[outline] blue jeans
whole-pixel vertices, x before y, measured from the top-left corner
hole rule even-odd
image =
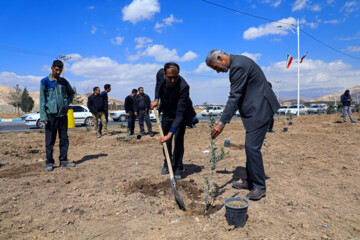
[[[346,122],[346,114],[347,112],[349,116],[351,121],[354,121],[352,116],[351,107],[349,106],[343,106],[343,121]]]

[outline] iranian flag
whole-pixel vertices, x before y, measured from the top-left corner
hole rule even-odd
[[[302,63],[304,58],[305,58],[308,53],[307,51],[306,54],[301,58],[300,63]]]
[[[289,68],[290,65],[293,59],[293,57],[289,54],[287,54],[287,60],[286,64],[288,66],[285,68]]]

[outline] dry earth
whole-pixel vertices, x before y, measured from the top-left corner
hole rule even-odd
[[[203,214],[204,178],[209,173],[209,155],[203,152],[209,144],[209,126],[205,123],[199,124],[197,128],[186,130],[185,178],[177,182],[179,191],[185,202],[188,211],[179,210],[174,200],[168,177],[160,175],[163,158],[158,134],[153,138],[146,136],[139,140],[133,139],[128,142],[121,141],[126,131],[118,126],[109,128],[117,135],[97,139],[85,128],[69,130],[70,143],[69,160],[77,163],[76,169],[56,168],[50,173],[44,172],[44,131],[0,133],[0,239],[275,239],[360,239],[360,156],[359,152],[360,134],[360,124],[341,123],[340,114],[305,116],[293,119],[293,124],[286,133],[282,131],[283,121],[275,118],[275,134],[268,134],[263,147],[264,164],[267,176],[267,196],[259,201],[251,201],[248,211],[249,218],[243,228],[229,227],[225,218],[225,207],[210,216]],[[227,198],[240,191],[231,188],[231,182],[244,177],[245,173],[244,129],[240,120],[234,120],[217,139],[217,144],[222,145],[225,139],[231,139],[232,146],[226,149],[230,153],[218,165],[215,180],[219,187],[219,194],[215,203],[217,207]],[[245,197],[247,190],[241,190],[238,196]],[[58,157],[58,145],[53,156]]]

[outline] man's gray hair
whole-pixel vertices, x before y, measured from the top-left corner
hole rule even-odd
[[[210,51],[207,56],[206,58],[206,62],[207,66],[210,66],[211,61],[212,62],[216,62],[218,61],[217,58],[219,56],[227,54],[224,51],[215,49],[215,50]]]

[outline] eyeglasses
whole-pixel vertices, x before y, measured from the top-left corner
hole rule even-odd
[[[166,74],[166,77],[170,80],[175,80],[179,78],[179,76],[167,76]]]

